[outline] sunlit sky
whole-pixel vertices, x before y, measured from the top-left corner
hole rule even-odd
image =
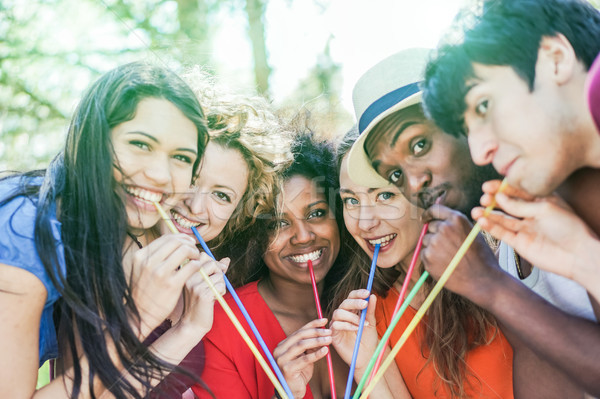
[[[364,72],[380,60],[402,49],[412,47],[434,47],[443,31],[448,27],[459,8],[465,4],[464,0],[269,0],[266,16],[266,38],[270,64],[273,70],[270,83],[274,102],[280,101],[292,92],[300,80],[305,77],[316,62],[318,54],[323,52],[327,41],[331,37],[330,50],[333,60],[341,65],[343,82],[341,100],[348,112],[352,112],[351,94],[353,85]],[[248,77],[239,71],[250,70],[252,57],[250,45],[246,37],[246,23],[242,13],[233,16],[228,12],[222,15],[221,29],[216,33],[213,58],[219,66],[218,71],[224,80],[243,85],[248,84]]]

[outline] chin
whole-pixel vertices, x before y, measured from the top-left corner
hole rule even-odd
[[[385,257],[379,256],[377,262],[377,267],[381,268],[382,269],[387,269],[395,267],[400,261],[394,257],[390,256],[383,256]]]

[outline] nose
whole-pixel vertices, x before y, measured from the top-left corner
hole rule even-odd
[[[492,163],[495,155],[498,149],[498,143],[495,137],[489,128],[482,127],[475,130],[469,130],[468,141],[470,151],[473,161],[476,165],[483,166]]]
[[[291,239],[291,243],[294,245],[302,245],[310,243],[315,239],[315,235],[311,227],[307,221],[299,220],[294,226],[294,233]]]
[[[424,189],[428,188],[431,184],[432,180],[432,175],[430,171],[424,168],[415,168],[412,170],[405,172],[406,174],[407,187],[403,187],[403,192],[409,199],[411,194],[419,193]]]
[[[208,205],[207,201],[207,197],[209,193],[196,187],[191,188],[192,191],[188,194],[184,200],[184,204],[188,207],[191,213],[195,216],[201,215],[205,213]]]
[[[151,161],[146,167],[144,172],[147,178],[151,180],[155,184],[158,186],[165,186],[169,184],[172,180],[170,165],[168,157],[154,157]]]
[[[361,231],[368,232],[379,224],[379,219],[375,218],[374,206],[364,205],[360,207],[358,226]]]

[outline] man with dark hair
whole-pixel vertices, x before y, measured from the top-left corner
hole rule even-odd
[[[425,117],[421,107],[421,92],[419,86],[428,51],[421,49],[409,49],[389,57],[373,67],[360,78],[354,89],[353,97],[360,134],[348,155],[348,172],[351,179],[360,184],[370,187],[383,187],[391,182],[399,187],[407,198],[422,208],[430,208],[429,214],[437,216],[430,224],[422,257],[434,277],[439,276],[473,226],[466,216],[479,201],[482,183],[499,176],[490,165],[477,167],[470,158],[467,136],[447,134]],[[464,296],[490,311],[492,303],[501,304],[505,297],[517,295],[526,303],[534,302],[548,309],[552,318],[553,312],[583,323],[594,324],[569,314],[594,318],[590,302],[584,288],[566,279],[558,280],[560,291],[553,290],[557,284],[547,279],[546,275],[518,257],[509,246],[501,245],[499,262],[482,237],[478,237],[465,259],[474,274],[463,279],[476,282],[485,279],[473,292],[477,296],[470,296],[459,290]],[[566,375],[531,351],[509,323],[505,323],[500,314],[503,329],[514,348],[514,388],[516,397],[535,398],[561,398],[583,396],[582,389],[573,384]],[[501,270],[512,271],[517,267],[527,287]],[[483,289],[488,286],[506,288],[503,292]],[[456,279],[452,279],[447,287],[456,291]],[[600,347],[588,354],[600,356]],[[571,294],[566,298],[561,295],[564,290]],[[580,366],[576,357],[570,364]],[[534,291],[543,296],[548,302],[536,295]],[[531,323],[532,319],[524,319],[525,323]],[[502,309],[513,313],[515,309]],[[587,366],[594,357],[582,365]]]
[[[598,113],[599,104],[586,102],[586,90],[596,90],[588,72],[600,50],[600,13],[587,2],[576,0],[487,0],[478,13],[464,15],[456,23],[468,22],[462,42],[442,45],[426,68],[423,99],[428,113],[442,129],[454,135],[467,137],[474,162],[479,165],[492,164],[512,187],[497,196],[498,205],[505,213],[496,213],[482,219],[482,208],[475,209],[472,214],[486,230],[513,247],[536,266],[571,279],[587,289],[598,318],[600,291],[600,240],[600,215],[595,204],[600,198],[600,137],[593,115]],[[589,393],[600,395],[600,328],[597,323],[558,311],[535,298],[525,295],[517,285],[482,267],[476,256],[467,256],[448,283],[449,288],[467,297],[492,312],[504,326],[525,342],[536,356],[562,371],[569,379]],[[427,215],[433,220],[423,256],[431,273],[438,277],[442,271],[439,265],[451,257],[460,243],[449,245],[463,222],[443,210],[439,216]],[[499,182],[485,184],[482,205],[491,204],[491,195],[498,193]],[[574,210],[556,195],[548,196],[556,189]],[[555,285],[556,293],[564,294],[561,286]]]

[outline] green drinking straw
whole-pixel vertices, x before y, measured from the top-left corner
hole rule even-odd
[[[405,311],[416,294],[429,276],[429,274],[426,270],[421,276],[407,296],[400,308],[393,318],[388,328],[382,337],[362,377],[352,398],[353,399],[358,399],[362,390],[374,367],[378,357],[387,343],[391,334]]]

